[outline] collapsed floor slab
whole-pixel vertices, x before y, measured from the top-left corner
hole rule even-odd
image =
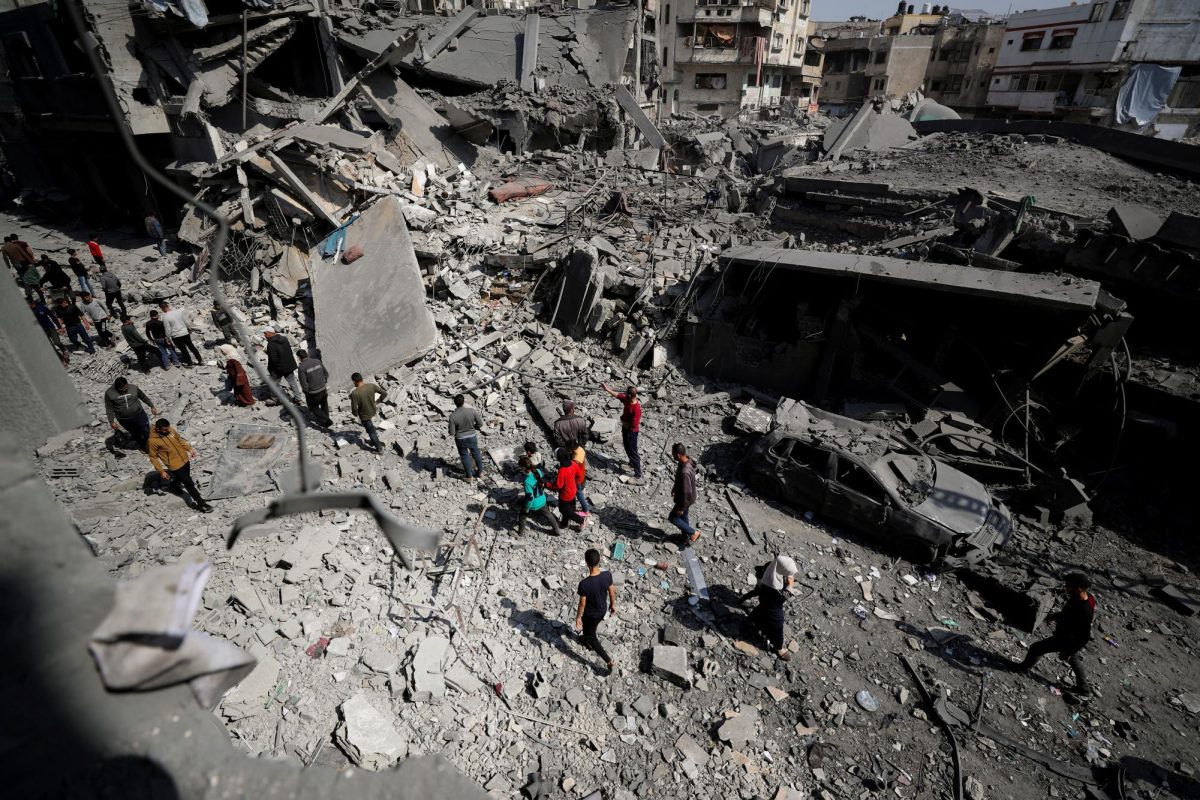
[[[346,229],[343,251],[361,246],[364,255],[350,264],[319,259],[319,248],[310,253],[314,310],[321,323],[315,336],[333,386],[344,385],[352,372],[375,373],[418,358],[434,346],[437,336],[433,316],[426,304],[424,286],[399,199],[387,196],[370,207]]]

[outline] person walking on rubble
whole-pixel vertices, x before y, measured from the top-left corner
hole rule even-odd
[[[552,535],[561,535],[561,529],[548,507],[545,491],[545,477],[540,467],[534,464],[528,456],[522,456],[517,462],[524,475],[522,486],[524,495],[518,502],[519,527],[518,534],[524,534],[529,516],[535,515],[546,522],[550,526]]]
[[[798,570],[796,563],[791,557],[781,554],[764,566],[755,588],[741,596],[738,602],[740,606],[753,598],[758,598],[758,606],[750,613],[750,621],[764,637],[780,659],[784,661],[790,660],[791,656],[785,647],[784,638],[784,604],[794,583]]]
[[[93,235],[86,243],[94,262],[102,268],[106,268],[105,258],[102,249],[96,240],[97,236]]]
[[[148,457],[161,478],[169,481],[169,489],[177,492],[182,488],[193,501],[200,512],[209,513],[214,510],[202,497],[191,476],[191,459],[197,457],[197,452],[170,424],[168,420],[161,418],[155,422],[155,427],[148,440]]]
[[[562,415],[554,424],[553,428],[559,446],[566,449],[568,453],[573,453],[575,448],[587,443],[589,432],[589,425],[587,420],[575,413],[576,405],[573,400],[565,400],[562,404]]]
[[[121,319],[121,326],[120,331],[124,339],[137,359],[139,370],[146,374],[150,371],[151,359],[158,355],[158,350],[142,333],[127,313],[123,313]]]
[[[295,375],[298,365],[289,340],[276,332],[272,326],[267,326],[262,332],[267,341],[266,348],[268,374],[277,383],[285,379],[292,392],[294,398],[298,399],[303,393]]]
[[[42,277],[38,280],[41,285],[49,284],[51,300],[67,299],[73,302],[75,297],[72,287],[71,279],[58,263],[43,255],[37,264],[42,272]]]
[[[82,300],[82,309],[87,315],[95,328],[98,339],[101,345],[107,349],[115,346],[114,338],[107,326],[110,316],[108,310],[90,293],[84,293]]]
[[[453,438],[462,462],[467,482],[472,482],[477,477],[481,477],[484,471],[478,441],[478,434],[483,425],[483,417],[477,409],[465,404],[466,397],[461,393],[454,396],[455,410],[449,415],[448,428],[449,435]]]
[[[560,514],[560,527],[566,527],[570,522],[579,525],[578,530],[582,530],[587,524],[588,520],[575,511],[579,481],[577,467],[570,452],[564,450],[560,451],[559,468],[555,476],[554,481],[549,487],[558,493],[558,506]]]
[[[677,527],[684,535],[688,544],[694,543],[701,535],[700,531],[691,525],[689,517],[689,509],[697,499],[695,467],[687,453],[686,447],[681,443],[675,443],[672,448],[672,454],[676,464],[676,470],[673,491],[673,506],[667,520]]]
[[[145,327],[145,334],[157,349],[161,360],[163,370],[170,370],[169,364],[174,363],[177,367],[182,367],[181,360],[173,342],[167,335],[166,327],[160,318],[158,310],[150,310],[150,318]]]
[[[543,460],[541,454],[537,451],[537,447],[535,443],[531,441],[526,441],[523,446],[525,457],[529,458],[532,465],[536,467],[543,467]]]
[[[1061,610],[1050,615],[1047,619],[1055,623],[1054,635],[1031,644],[1023,661],[1014,664],[1015,670],[1022,673],[1029,673],[1041,657],[1052,652],[1057,652],[1060,659],[1070,665],[1075,677],[1075,686],[1065,691],[1077,698],[1089,696],[1092,692],[1082,661],[1081,653],[1090,641],[1096,606],[1095,596],[1090,593],[1090,582],[1084,574],[1076,572],[1064,576],[1064,591],[1067,599]]]
[[[91,285],[89,277],[89,271],[86,265],[78,258],[74,249],[68,249],[68,265],[78,282],[80,290],[84,293],[94,295],[95,293]]]
[[[220,332],[224,343],[235,343],[237,340],[235,333],[234,325],[231,313],[222,308],[218,302],[214,301],[212,310],[210,311],[212,322]]]
[[[117,313],[114,306],[119,306],[122,317],[128,313],[124,301],[122,291],[122,283],[116,275],[107,269],[100,269],[99,282],[104,295],[105,304],[111,313]]]
[[[146,452],[150,433],[150,421],[145,408],[150,408],[150,414],[157,415],[158,409],[146,394],[137,386],[129,383],[127,377],[121,376],[114,380],[113,386],[106,390],[104,396],[104,404],[108,421],[113,431],[123,429],[128,432],[138,445],[139,450]]]
[[[329,414],[327,385],[328,379],[328,372],[320,359],[301,348],[296,352],[300,360],[297,370],[300,384],[304,394],[306,403],[317,425],[322,428],[328,428],[333,424]]]
[[[581,631],[583,643],[603,659],[610,675],[614,669],[614,661],[603,646],[597,635],[598,627],[608,613],[616,614],[616,592],[611,572],[600,569],[601,556],[598,550],[590,547],[585,553],[585,562],[589,575],[581,580],[578,587],[579,600],[575,623],[576,630]]]
[[[182,355],[184,366],[202,365],[203,360],[191,338],[191,332],[181,310],[173,308],[166,299],[159,301],[162,322],[165,327],[167,337],[174,343],[176,350]]]
[[[60,360],[66,366],[69,362],[69,355],[62,341],[61,336],[65,332],[65,328],[52,309],[41,299],[31,299],[27,301],[38,325],[43,331]]]
[[[609,395],[622,402],[623,406],[622,414],[620,419],[622,428],[622,442],[626,454],[634,473],[634,479],[642,480],[642,466],[638,448],[638,442],[642,412],[642,408],[636,387],[632,385],[628,386],[625,392],[618,392],[609,387],[606,383],[602,383],[602,387]]]
[[[355,388],[350,394],[351,410],[367,432],[370,442],[370,448],[377,453],[382,451],[383,446],[372,420],[378,412],[378,403],[387,397],[387,392],[374,383],[366,383],[360,373],[354,372],[351,377],[352,382]]]
[[[157,215],[154,211],[148,211],[145,216],[144,221],[145,228],[148,235],[155,240],[160,256],[166,256],[167,252],[167,241],[163,226]]]
[[[586,482],[587,470],[586,450],[581,446],[574,449],[572,456],[573,467],[576,471],[577,497],[580,515],[586,518],[591,516],[590,504],[584,493],[584,486]]]
[[[72,345],[82,345],[90,355],[95,355],[95,349],[92,338],[88,332],[88,321],[86,316],[77,305],[63,296],[58,302],[55,312],[63,327]]]

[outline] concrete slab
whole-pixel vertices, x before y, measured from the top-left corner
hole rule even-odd
[[[1109,210],[1107,217],[1113,225],[1114,232],[1122,234],[1132,239],[1139,240],[1149,239],[1157,234],[1164,224],[1165,217],[1154,210],[1146,207],[1134,204],[1118,203]]]
[[[753,268],[768,264],[780,268],[833,276],[839,275],[860,280],[919,287],[934,291],[1004,300],[1019,305],[1060,309],[1088,310],[1095,307],[1100,291],[1100,283],[1085,280],[1065,281],[1058,276],[1003,272],[978,268],[908,260],[879,256],[819,252],[799,249],[781,249],[738,245],[727,250],[720,257],[721,265]]]
[[[210,499],[226,499],[275,489],[275,483],[267,474],[291,443],[290,428],[278,426],[255,424],[235,424],[228,431],[223,449],[209,481],[206,496]],[[242,449],[237,446],[244,436],[257,435],[274,436],[274,441],[265,449]]]
[[[347,228],[344,249],[359,245],[365,254],[350,265],[320,259],[318,248],[310,253],[317,344],[330,377],[330,386],[335,391],[348,384],[350,374],[356,371],[366,374],[378,373],[420,357],[436,344],[437,333],[432,314],[427,306],[425,288],[398,198],[385,197],[375,203]]]

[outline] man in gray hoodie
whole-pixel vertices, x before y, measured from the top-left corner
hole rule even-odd
[[[125,429],[136,441],[140,450],[146,451],[150,430],[150,423],[145,407],[149,405],[151,414],[158,415],[158,410],[148,396],[137,386],[129,383],[126,377],[122,376],[115,379],[113,386],[106,390],[104,396],[104,403],[108,421],[113,430]]]

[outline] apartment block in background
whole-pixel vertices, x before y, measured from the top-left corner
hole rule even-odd
[[[819,53],[810,52],[807,44],[809,0],[662,0],[658,37],[662,50],[664,111],[668,113],[688,112],[732,116],[744,109],[776,108],[786,103],[805,108],[816,101],[821,82]]]
[[[1141,129],[1146,126],[1122,119],[1116,111],[1122,88],[1129,82],[1129,91],[1142,95],[1141,87],[1157,81],[1157,91],[1166,95],[1165,105],[1153,118],[1153,134],[1166,138],[1195,137],[1200,116],[1200,4],[1194,0],[1095,0],[1056,8],[1012,14],[1008,21],[986,100],[995,110],[1016,117],[1041,117]]]
[[[971,21],[953,13],[944,17],[944,23],[936,30],[926,69],[924,91],[925,95],[968,116],[972,116],[987,108],[987,98],[993,70],[1005,33],[1005,25],[1000,21],[987,19]]]

